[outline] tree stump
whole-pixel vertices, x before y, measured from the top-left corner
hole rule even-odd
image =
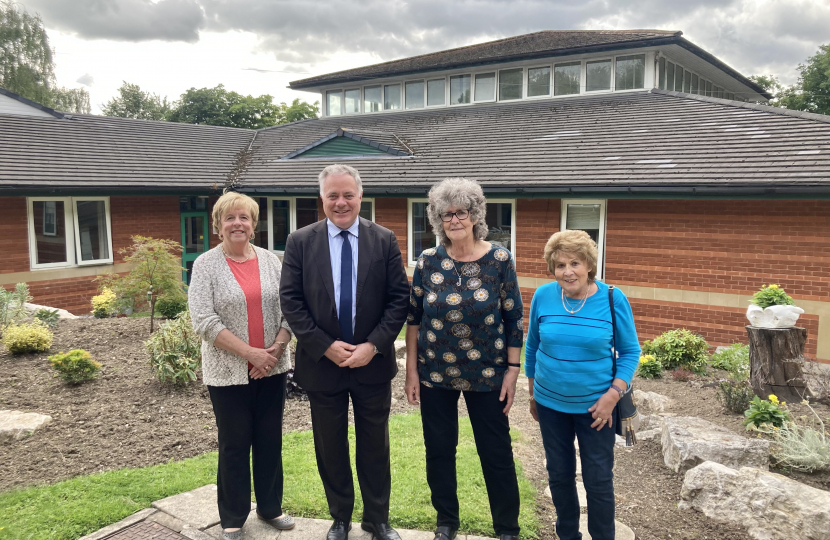
[[[786,328],[765,328],[746,326],[749,338],[750,354],[750,382],[754,392],[764,400],[770,394],[774,394],[783,401],[801,401],[810,395],[803,377],[804,358],[803,353],[807,337],[807,329],[798,327]]]

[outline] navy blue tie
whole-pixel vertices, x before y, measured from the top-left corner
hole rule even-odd
[[[339,234],[343,239],[341,255],[340,290],[339,323],[344,341],[351,344],[353,343],[352,312],[353,301],[352,294],[352,284],[353,256],[348,231],[343,231]]]

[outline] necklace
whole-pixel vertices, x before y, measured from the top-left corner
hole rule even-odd
[[[458,279],[457,286],[461,287],[462,285],[462,278],[456,267],[455,260],[449,252],[449,251],[445,249],[446,252],[452,262],[453,266],[453,270],[454,272],[458,277]],[[462,262],[466,262],[464,261],[459,261]]]
[[[238,264],[242,264],[246,262],[250,259],[252,252],[250,248],[250,244],[248,244],[246,249],[247,253],[247,255],[243,261],[238,261],[230,256],[225,252],[224,247],[220,247],[225,257]]]
[[[564,309],[571,314],[575,314],[583,308],[587,300],[589,289],[590,291],[590,285],[588,285],[584,296],[581,301],[577,301],[577,308],[571,309],[570,303],[566,299],[564,292],[562,289],[562,304]]]

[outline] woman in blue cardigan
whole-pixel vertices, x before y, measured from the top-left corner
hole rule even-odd
[[[612,323],[608,285],[595,280],[598,254],[595,242],[584,231],[568,230],[554,234],[545,245],[544,257],[556,281],[538,288],[532,300],[526,348],[525,371],[530,383],[530,412],[539,423],[546,455],[552,499],[557,512],[556,531],[561,540],[580,539],[579,526],[580,507],[577,494],[574,437],[578,442],[588,509],[588,531],[594,540],[611,540],[615,539],[613,475],[615,432],[613,425],[614,408],[630,382],[639,361],[640,350],[631,308],[625,295],[618,289],[612,290],[616,319],[616,342],[618,357],[615,376],[612,358]]]

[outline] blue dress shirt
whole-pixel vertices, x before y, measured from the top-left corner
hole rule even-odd
[[[327,228],[329,236],[329,240],[330,260],[334,285],[334,289],[336,306],[336,312],[340,313],[341,283],[341,255],[344,241],[340,234],[342,230],[327,219]],[[352,328],[354,331],[354,326],[356,310],[356,292],[358,260],[359,253],[358,244],[359,218],[347,229],[349,233],[349,240],[352,251],[352,260],[353,264],[352,277],[352,298],[355,300],[352,306]]]

